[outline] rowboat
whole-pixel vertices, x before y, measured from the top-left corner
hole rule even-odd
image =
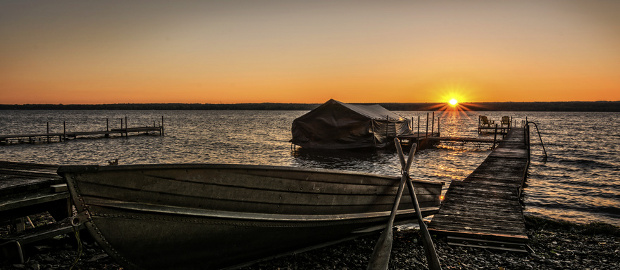
[[[266,259],[332,244],[384,228],[392,207],[400,177],[361,173],[272,166],[217,164],[159,164],[155,165],[91,166],[61,166],[57,172],[66,179],[73,200],[77,209],[76,222],[84,223],[90,233],[109,255],[127,269],[215,269],[239,267]],[[437,213],[443,182],[413,180],[423,216]],[[397,222],[411,222],[415,215],[410,197],[404,195],[396,217]]]

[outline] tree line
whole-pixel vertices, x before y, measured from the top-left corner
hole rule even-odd
[[[315,108],[322,104],[304,103],[249,103],[227,104],[173,103],[119,103],[117,104],[5,104],[0,104],[0,110],[310,110]],[[573,101],[569,102],[481,102],[463,103],[459,105],[463,110],[482,111],[564,111],[568,112],[572,111],[577,112],[620,112],[620,101],[602,101],[592,102]],[[396,111],[426,111],[439,110],[443,107],[445,107],[445,103],[378,103],[380,105],[389,110]],[[377,104],[377,103],[355,103],[355,104],[366,105]]]

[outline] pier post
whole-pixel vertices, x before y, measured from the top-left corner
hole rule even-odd
[[[426,118],[426,127],[425,138],[429,137],[428,136],[428,131],[429,117],[429,113],[427,113]]]
[[[417,127],[417,136],[419,142],[420,130],[420,117],[418,114]]]
[[[122,131],[123,127],[123,118],[120,118],[120,132],[121,138],[123,135]]]
[[[49,134],[50,132],[49,126],[49,122],[47,122],[46,125],[47,125],[46,134]],[[49,135],[45,136],[47,137],[47,143],[50,143],[50,139]]]
[[[437,136],[440,137],[441,137],[440,132],[440,119],[442,118],[438,117],[437,120],[438,127],[437,132]]]
[[[389,115],[386,115],[386,140],[388,139],[389,135]]]
[[[530,162],[531,151],[530,144],[530,129],[529,124],[527,121],[527,116],[526,119],[526,123],[524,129],[525,129],[524,136],[527,149],[528,157],[528,162]]]
[[[495,124],[495,128],[494,137],[492,149],[496,148],[495,147],[497,138],[498,126],[499,125]]]
[[[109,132],[109,120],[110,119],[106,118],[106,132]],[[109,133],[107,133],[103,136],[106,138],[108,138],[110,136]]]
[[[163,136],[164,136],[164,117],[162,114],[161,120],[160,135]]]
[[[431,128],[431,137],[435,136],[434,135],[434,124],[435,120],[434,115],[434,110],[432,113]]]
[[[63,121],[63,141],[66,141],[66,121]]]

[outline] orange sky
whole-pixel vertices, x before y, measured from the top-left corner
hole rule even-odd
[[[421,1],[407,0],[365,1],[263,1],[42,1],[0,1],[0,104],[48,103],[53,104],[150,103],[236,103],[259,102],[321,103],[331,98],[346,102],[444,102],[454,96],[466,102],[522,101],[620,101],[620,1],[609,0],[589,1],[562,0],[516,1]]]

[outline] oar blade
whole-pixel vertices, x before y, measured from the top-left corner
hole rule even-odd
[[[386,228],[382,233],[376,244],[368,265],[366,270],[386,270],[388,267],[393,241],[393,232],[391,228],[389,229]]]
[[[367,269],[372,270],[383,270],[387,269],[391,252],[393,239],[393,228],[394,220],[396,216],[400,202],[407,180],[406,176],[404,173],[401,178],[395,199],[394,203],[392,207],[391,213],[385,228],[376,244],[370,259]]]

